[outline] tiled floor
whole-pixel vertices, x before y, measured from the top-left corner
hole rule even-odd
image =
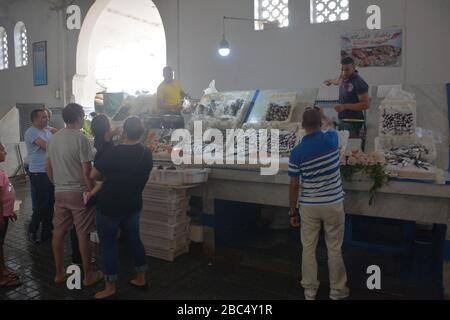
[[[216,260],[212,264],[201,252],[201,246],[192,244],[190,253],[182,256],[172,263],[148,257],[149,269],[148,276],[150,288],[147,292],[137,291],[129,286],[128,282],[132,275],[132,265],[126,249],[121,243],[119,253],[120,268],[119,299],[181,299],[185,300],[198,299],[303,299],[303,293],[299,286],[300,270],[300,249],[297,236],[291,231],[265,232],[257,234],[247,247],[231,246],[219,248]],[[91,299],[95,291],[102,288],[101,284],[93,288],[72,291],[62,286],[58,287],[53,284],[54,272],[51,248],[49,243],[33,245],[26,238],[26,227],[30,218],[31,204],[28,188],[24,181],[13,181],[17,191],[17,196],[23,203],[18,221],[10,226],[4,249],[9,267],[20,273],[23,285],[14,289],[0,288],[0,299]],[[349,285],[352,291],[351,299],[442,299],[440,290],[411,281],[407,282],[399,280],[400,266],[399,258],[357,251],[345,250],[345,257],[349,278]],[[380,265],[383,271],[382,290],[374,292],[366,288],[366,267],[372,264]],[[317,298],[326,299],[328,289],[327,276],[326,253],[322,245],[318,250],[319,272],[322,284]],[[98,245],[92,244],[97,267],[101,268],[101,258]]]

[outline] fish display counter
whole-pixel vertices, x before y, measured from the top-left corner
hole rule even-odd
[[[415,93],[415,102],[408,104],[403,103],[399,109],[393,103],[387,103],[386,98],[377,96],[377,87],[372,88],[371,106],[367,113],[367,152],[377,151],[384,155],[386,160],[386,171],[389,176],[388,182],[378,189],[373,203],[369,205],[373,181],[364,175],[356,176],[350,181],[343,181],[345,193],[345,210],[346,214],[410,221],[422,224],[438,226],[446,230],[445,252],[450,251],[450,178],[447,172],[448,162],[449,131],[447,97],[442,86],[405,86],[405,90]],[[215,201],[220,200],[257,204],[288,209],[288,193],[290,179],[287,174],[289,153],[294,143],[300,143],[303,134],[300,124],[301,115],[306,105],[314,104],[314,93],[310,94],[313,98],[308,101],[291,100],[289,115],[286,108],[278,108],[267,98],[274,95],[259,92],[262,103],[256,99],[240,129],[279,129],[281,133],[280,145],[281,157],[278,163],[278,172],[274,175],[261,175],[262,164],[208,164],[186,165],[186,167],[206,167],[210,169],[207,182],[200,186],[190,190],[190,196],[201,197],[203,204],[203,234],[205,254],[213,256],[215,251]],[[447,294],[450,294],[450,263],[443,263],[444,273],[444,284]],[[345,151],[347,144],[351,144],[344,132],[341,132],[341,148]],[[284,114],[280,116],[271,114],[278,109]],[[290,105],[279,101],[276,105]],[[432,105],[434,113],[427,112]]]

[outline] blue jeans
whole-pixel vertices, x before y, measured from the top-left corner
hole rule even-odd
[[[140,216],[140,211],[131,215],[123,217],[112,217],[102,214],[100,210],[97,210],[96,219],[96,224],[103,256],[106,278],[107,282],[116,282],[118,277],[117,248],[117,237],[119,229],[120,228],[126,237],[128,242],[129,248],[133,256],[136,272],[147,272],[147,265],[145,251],[143,244],[140,238],[139,226]]]
[[[30,187],[31,191],[32,209],[33,213],[36,209],[36,201],[37,203],[36,196],[36,192],[34,187],[32,183],[31,185],[31,173],[29,170],[29,166],[28,164],[24,164],[24,168],[27,174],[30,178]]]

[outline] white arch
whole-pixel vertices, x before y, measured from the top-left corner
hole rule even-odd
[[[76,58],[76,73],[72,81],[72,96],[71,101],[78,103],[84,106],[89,106],[93,104],[95,92],[95,88],[90,87],[89,83],[92,83],[92,77],[96,78],[94,70],[96,61],[96,52],[93,52],[92,47],[92,40],[94,32],[100,17],[110,3],[115,0],[96,0],[90,8],[83,22],[78,38]],[[154,8],[154,9],[162,23],[162,19],[156,6],[151,0],[147,0]]]
[[[80,32],[78,40],[77,48],[77,52],[76,69],[77,75],[88,75],[88,59],[83,59],[82,57],[89,57],[89,50],[91,39],[92,34],[100,16],[108,5],[112,0],[96,0],[92,5],[89,10],[83,22]]]

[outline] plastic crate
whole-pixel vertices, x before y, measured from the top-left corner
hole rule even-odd
[[[149,256],[167,261],[172,262],[178,257],[181,255],[189,252],[189,244],[188,244],[184,247],[180,248],[176,250],[168,250],[157,248],[152,247],[150,246],[146,247],[144,246],[146,251],[146,255]]]
[[[185,201],[189,200],[189,197],[185,195],[185,196],[180,197],[176,196],[172,197],[163,197],[163,198],[147,193],[143,193],[142,196],[143,201],[152,202],[156,203],[157,205],[161,203],[172,203],[182,205]]]
[[[183,185],[196,184],[206,182],[210,171],[209,169],[190,169],[168,170],[160,170],[156,169],[154,174],[152,174],[151,182],[155,182],[159,184],[176,186]]]
[[[187,211],[189,203],[189,198],[184,198],[183,200],[171,201],[161,201],[157,200],[147,199],[143,197],[143,211],[147,211],[165,213],[171,214],[173,215],[178,213],[181,211]]]
[[[170,188],[169,186],[159,185],[150,184],[145,187],[143,194],[147,196],[148,197],[162,199],[176,199],[186,197],[186,189],[178,189]]]
[[[189,238],[187,233],[182,234],[178,237],[174,239],[168,239],[157,237],[151,234],[146,233],[145,231],[141,231],[141,239],[145,247],[147,245],[153,248],[159,248],[167,250],[176,250],[184,247],[189,244]]]
[[[175,214],[174,215],[165,213],[149,211],[142,212],[141,216],[145,216],[146,221],[153,221],[156,223],[162,223],[172,225],[176,224],[185,220],[186,220],[187,216],[187,210],[181,210]]]
[[[152,207],[151,209],[150,207],[146,208],[144,207],[142,215],[144,216],[161,215],[172,217],[176,216],[185,215],[186,215],[189,209],[188,206],[181,206],[173,210],[160,210],[157,208]]]
[[[185,218],[187,219],[174,225],[170,225],[149,220],[145,218],[141,218],[140,229],[147,234],[151,233],[153,236],[172,240],[189,231],[189,218]]]

